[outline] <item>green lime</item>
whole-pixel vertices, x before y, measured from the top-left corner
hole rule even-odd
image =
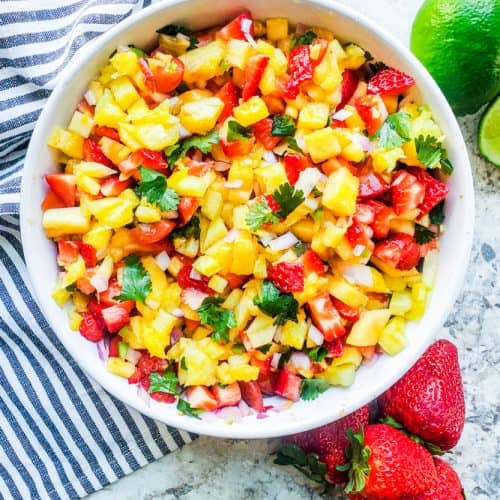
[[[411,36],[411,49],[426,67],[438,84],[457,115],[473,113],[496,96],[500,89],[500,0],[425,0],[414,21]]]
[[[479,124],[478,143],[481,154],[495,166],[500,167],[500,95],[491,104],[486,110]]]

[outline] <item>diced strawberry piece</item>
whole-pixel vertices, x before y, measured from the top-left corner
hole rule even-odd
[[[188,318],[184,318],[185,327],[187,332],[194,332],[199,325],[200,327],[200,321],[198,320],[193,320]]]
[[[220,138],[220,144],[225,155],[230,158],[236,158],[234,157],[244,156],[250,153],[255,143],[255,138],[251,137],[246,140],[241,140],[228,142]]]
[[[258,87],[265,69],[269,61],[269,57],[261,55],[256,55],[251,57],[250,57],[245,68],[244,85],[242,91],[242,97],[245,102],[251,97],[257,94]]]
[[[274,391],[277,373],[272,371],[266,375],[259,373],[258,377],[257,382],[261,390],[265,394],[271,395],[274,394]],[[250,404],[243,395],[245,401],[250,405]],[[242,395],[244,394],[242,389]],[[240,387],[241,389],[241,384]]]
[[[62,208],[66,207],[65,203],[49,188],[45,197],[40,206],[43,212],[49,209],[58,208]]]
[[[417,167],[408,169],[409,172],[415,176],[425,187],[425,193],[423,201],[418,206],[422,214],[428,213],[432,208],[445,199],[448,194],[449,190],[447,185],[435,178],[425,171]]]
[[[242,397],[240,387],[237,382],[235,382],[224,387],[218,385],[214,385],[211,389],[213,394],[217,401],[217,408],[221,408],[229,406],[233,406],[237,405],[240,401]]]
[[[76,288],[84,294],[86,295],[90,295],[95,292],[95,288],[90,281],[90,280],[87,276],[83,276],[76,281]]]
[[[82,257],[85,262],[86,267],[95,267],[97,263],[96,251],[94,247],[82,241],[78,241],[74,243],[76,243],[80,253]]]
[[[369,200],[365,203],[373,210],[374,216],[374,220],[370,225],[373,231],[373,236],[378,239],[387,237],[389,233],[391,220],[395,218],[395,214],[393,210],[382,203],[374,200]]]
[[[95,314],[91,311],[88,311],[82,314],[82,321],[79,328],[80,333],[83,337],[92,342],[97,342],[103,339],[106,332],[104,324],[102,320]]]
[[[240,287],[249,280],[249,276],[243,275],[239,275],[232,273],[219,273],[221,277],[225,279],[228,283],[230,289],[234,289]]]
[[[168,361],[157,357],[149,355],[148,353],[144,352],[140,358],[137,364],[137,368],[141,371],[144,376],[149,376],[150,373],[157,372],[162,372],[166,369],[168,365]]]
[[[359,203],[356,206],[356,210],[353,217],[357,222],[367,225],[371,225],[373,223],[375,216],[375,212],[373,208],[367,204]]]
[[[355,91],[358,84],[359,79],[355,71],[351,69],[345,69],[342,74],[341,95],[341,101],[336,109],[339,110],[343,108],[351,98]]]
[[[224,40],[228,41],[233,39],[246,40],[245,34],[253,36],[254,32],[253,20],[249,11],[245,11],[218,31],[216,35]]]
[[[58,248],[58,252],[57,261],[59,265],[64,266],[68,265],[77,260],[79,254],[79,250],[78,245],[76,241],[66,240],[60,240],[57,242]]]
[[[285,154],[284,159],[284,166],[286,174],[290,184],[295,185],[298,179],[301,172],[312,165],[308,157],[302,155],[296,154]]]
[[[101,304],[105,307],[107,307],[115,305],[119,305],[126,308],[130,313],[135,306],[135,301],[131,300],[121,302],[115,298],[121,294],[122,289],[118,282],[116,278],[110,278],[107,290],[104,291],[99,294],[99,299]]]
[[[164,157],[162,152],[158,151],[155,151],[143,148],[136,151],[130,156],[130,161],[136,168],[140,166],[159,171],[163,173],[168,170],[168,164]]]
[[[268,277],[280,291],[287,293],[303,291],[304,287],[304,267],[302,263],[298,262],[289,263],[287,262],[282,262],[268,267]]]
[[[99,144],[91,139],[88,138],[84,140],[83,149],[83,159],[86,161],[101,163],[102,164],[109,167],[113,167],[113,164],[111,160],[105,156]]]
[[[288,70],[290,74],[290,79],[286,82],[284,90],[284,96],[289,99],[295,99],[299,93],[301,84],[312,79],[313,75],[313,67],[310,55],[310,47],[305,45],[295,47],[290,53],[289,58]]]
[[[218,119],[219,123],[224,122],[228,117],[232,115],[232,111],[234,107],[238,105],[238,97],[237,90],[233,82],[230,79],[215,95],[224,102],[224,107]]]
[[[158,222],[149,224],[141,224],[130,230],[130,233],[137,242],[141,244],[148,244],[155,243],[167,237],[173,230],[176,226],[175,221],[169,220],[162,220]]]
[[[373,199],[378,197],[389,191],[390,185],[378,174],[369,169],[364,169],[358,174],[359,182],[360,182],[359,189],[358,200],[363,201],[369,199]]]
[[[91,117],[95,116],[94,115],[95,110],[95,106],[91,106],[84,97],[77,105],[76,108],[78,111]]]
[[[326,342],[322,345],[327,349],[329,354],[334,357],[341,357],[344,351],[344,345],[341,338],[337,338],[332,341],[328,342]]]
[[[296,401],[300,399],[300,390],[302,379],[298,376],[285,369],[283,369],[278,372],[275,385],[275,393],[289,400]]]
[[[270,357],[264,360],[256,359],[258,358],[253,357],[249,363],[253,366],[257,366],[259,369],[259,373],[265,375],[266,375],[270,372],[271,368],[271,359]],[[245,347],[246,346],[246,342],[244,342]]]
[[[268,205],[274,214],[275,213],[280,212],[281,208],[278,202],[270,195],[265,195],[264,197]]]
[[[330,295],[326,292],[323,292],[308,302],[312,320],[315,325],[323,334],[326,341],[330,341],[343,336],[346,332],[340,316],[331,299]]]
[[[193,268],[191,264],[182,267],[178,274],[177,279],[179,286],[184,289],[191,288],[210,295],[214,294],[213,290],[208,287],[208,278],[204,276],[201,276],[201,279],[194,279],[190,277],[191,272]]]
[[[172,394],[164,392],[153,392],[149,394],[151,398],[156,401],[168,404],[174,403],[176,400],[176,396]]]
[[[420,248],[411,235],[404,233],[395,233],[390,235],[387,239],[377,244],[374,250],[373,255],[387,264],[394,268],[402,270],[407,270],[411,269],[417,265],[420,259]]]
[[[130,179],[120,180],[118,175],[114,176],[111,176],[104,179],[101,185],[101,192],[103,196],[110,197],[116,197],[129,187],[131,181]]]
[[[359,319],[359,309],[348,305],[343,302],[335,297],[332,296],[331,298],[334,305],[341,317],[347,321],[354,322]]]
[[[66,206],[74,206],[76,201],[76,179],[74,175],[70,174],[47,174],[45,179],[51,190],[63,201]]]
[[[263,401],[262,390],[257,381],[253,381],[245,382],[240,381],[239,384],[242,399],[252,408],[259,412],[263,411],[264,406]],[[273,389],[271,389],[270,393],[274,393]]]
[[[114,333],[120,330],[124,326],[129,323],[130,319],[129,310],[128,312],[127,308],[120,305],[115,305],[103,309],[102,314],[104,321],[109,332]]]
[[[208,411],[212,411],[216,409],[218,404],[216,399],[208,388],[203,386],[192,386],[187,389],[186,393],[186,397],[191,407]]]
[[[388,111],[381,97],[377,94],[375,95],[368,95],[357,100],[355,106],[360,116],[365,123],[367,127],[368,134],[371,135],[375,134],[382,125],[388,116]]]
[[[113,128],[105,126],[95,126],[92,132],[93,135],[100,137],[107,137],[115,141],[120,142],[121,142],[120,136],[117,130]]]
[[[396,174],[393,179],[391,186],[392,200],[392,208],[397,215],[403,214],[420,206],[424,200],[425,196],[425,185],[416,179],[418,178],[404,170],[400,170]]]
[[[273,150],[280,141],[282,137],[280,136],[271,136],[273,122],[272,118],[265,118],[252,126],[256,139],[263,145],[266,150]]]
[[[123,340],[121,336],[119,335],[114,335],[113,337],[112,335],[109,345],[109,349],[108,353],[109,357],[118,357],[119,355],[119,345]]]
[[[330,127],[333,128],[347,128],[347,124],[343,121],[331,118],[330,121]]]
[[[398,95],[410,89],[415,83],[414,79],[409,75],[405,74],[405,73],[394,68],[388,68],[382,70],[372,77],[368,83],[367,91],[369,94],[392,95]]]
[[[143,58],[139,58],[139,63],[140,69],[144,77],[144,82],[147,88],[152,92],[156,92],[155,76],[148,64],[147,60]]]
[[[356,218],[353,218],[351,225],[347,228],[346,235],[345,235],[352,248],[354,248],[359,245],[369,248],[372,244],[372,243],[366,231],[366,226],[358,221]]]
[[[304,272],[305,276],[315,272],[319,277],[325,274],[325,266],[323,262],[317,254],[313,250],[307,249],[301,257],[301,261],[304,267]]]

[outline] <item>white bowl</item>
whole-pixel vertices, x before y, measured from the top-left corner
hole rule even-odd
[[[24,253],[36,296],[51,326],[70,353],[84,370],[114,396],[147,415],[175,427],[202,434],[231,438],[259,438],[281,436],[310,429],[338,419],[374,399],[404,374],[424,351],[446,318],[462,285],[472,242],[474,205],[472,175],[465,145],[455,118],[447,102],[432,78],[412,54],[395,39],[372,22],[351,9],[330,0],[314,0],[294,1],[286,0],[233,2],[229,0],[169,0],[155,4],[132,16],[102,35],[82,51],[65,70],[40,117],[33,134],[25,162],[21,199],[21,225]],[[297,403],[282,412],[269,412],[269,418],[259,420],[253,416],[246,417],[239,423],[228,425],[223,421],[209,422],[179,415],[174,405],[166,405],[152,401],[149,407],[137,396],[137,388],[126,381],[107,372],[103,363],[98,360],[95,345],[68,328],[66,313],[57,306],[50,296],[57,272],[55,245],[47,239],[42,229],[42,213],[39,207],[46,189],[41,176],[56,170],[53,153],[46,144],[48,136],[56,125],[65,128],[88,83],[105,63],[117,45],[132,43],[140,47],[153,47],[156,37],[155,30],[169,23],[180,23],[198,29],[224,22],[243,10],[249,8],[256,19],[284,15],[292,21],[329,28],[342,40],[357,42],[375,57],[412,75],[416,81],[415,97],[428,104],[447,138],[445,144],[455,170],[449,181],[450,193],[446,205],[446,231],[441,239],[440,265],[433,296],[423,319],[407,327],[408,347],[396,357],[382,356],[374,362],[359,369],[354,385],[347,389],[332,388],[314,401]]]

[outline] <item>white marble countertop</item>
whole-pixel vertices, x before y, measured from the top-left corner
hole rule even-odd
[[[440,336],[452,339],[459,348],[467,402],[467,421],[462,439],[452,455],[447,458],[455,467],[461,477],[468,498],[479,500],[497,498],[500,481],[500,429],[497,422],[500,411],[499,387],[500,383],[500,282],[498,275],[500,260],[500,171],[479,157],[476,142],[477,116],[461,118],[460,124],[466,140],[473,166],[476,192],[476,237],[464,290],[446,323],[440,332]],[[273,465],[270,454],[276,444],[274,440],[234,441],[202,437],[193,443],[122,479],[110,486],[90,496],[88,500],[169,500],[228,499],[232,500],[271,499],[281,500],[320,499],[319,490],[292,468]],[[376,21],[407,44],[412,20],[422,0],[341,0]]]

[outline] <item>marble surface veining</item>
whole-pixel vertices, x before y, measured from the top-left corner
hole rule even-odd
[[[439,336],[453,340],[459,349],[467,403],[467,415],[464,433],[453,453],[445,458],[455,467],[461,477],[467,497],[476,500],[500,498],[500,427],[498,422],[500,413],[500,285],[499,275],[500,259],[500,170],[480,158],[476,142],[476,133],[480,114],[460,118],[460,125],[466,141],[473,167],[476,197],[476,220],[474,245],[463,290]],[[273,465],[270,454],[277,445],[277,440],[235,441],[201,437],[197,441],[122,479],[105,489],[90,496],[88,500],[199,500],[203,499],[232,500],[271,499],[279,500],[320,499],[320,489],[292,468]],[[420,4],[421,0],[343,0],[342,3],[352,6],[378,22],[407,44],[413,18]]]

